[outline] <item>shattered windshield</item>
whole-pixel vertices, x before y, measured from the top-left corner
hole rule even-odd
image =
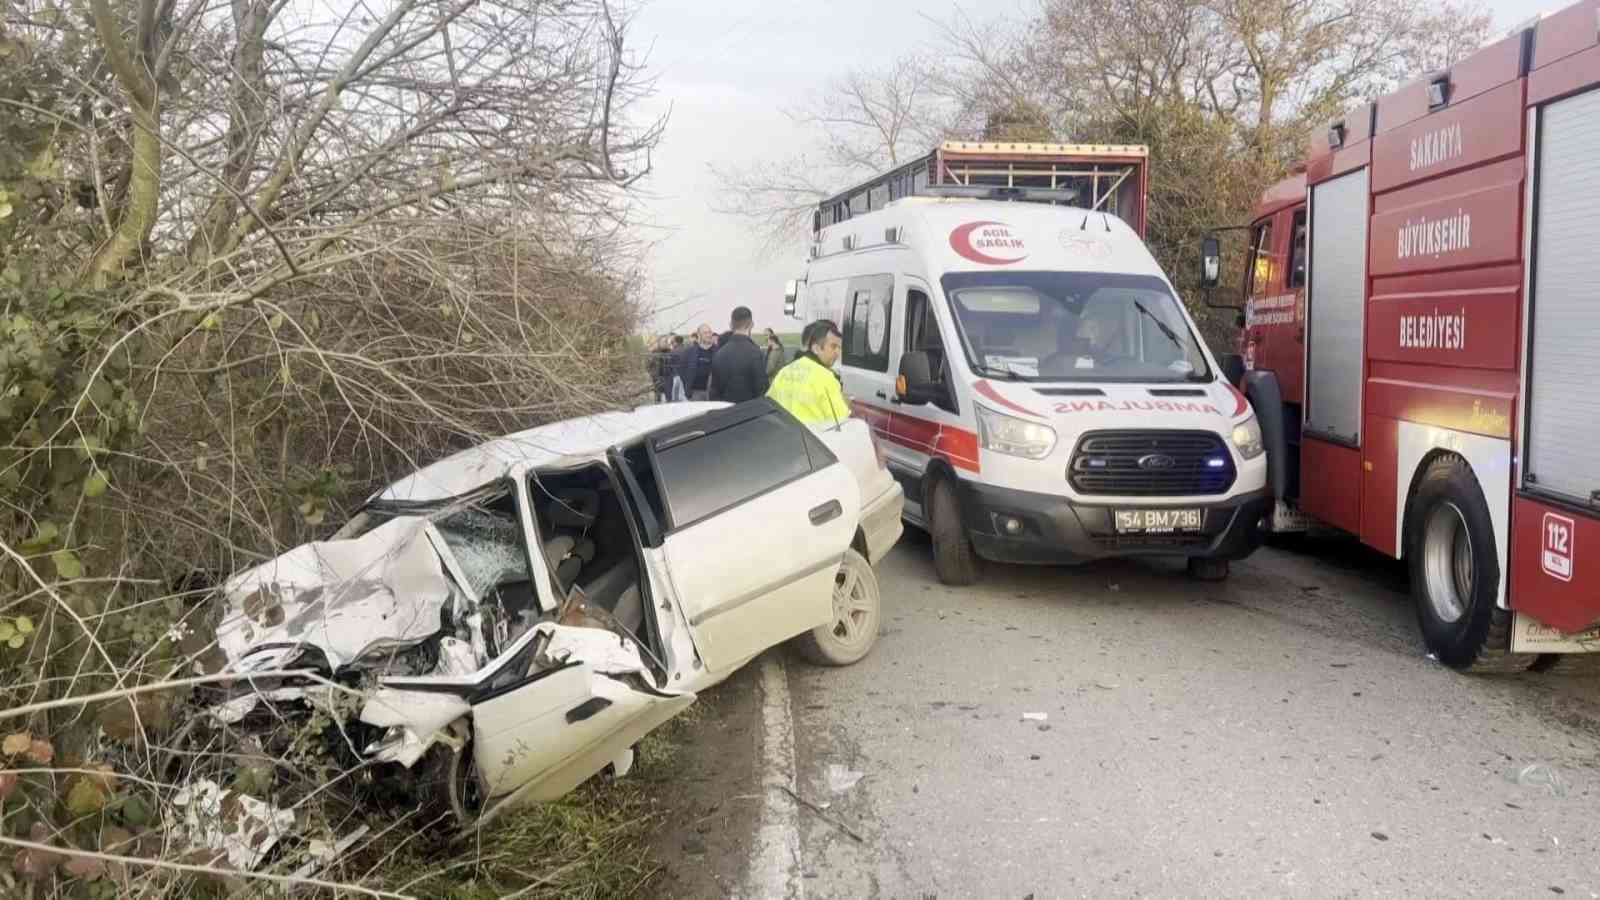
[[[529,565],[520,527],[514,514],[489,508],[468,508],[435,520],[434,524],[465,574],[468,589],[477,597],[485,597],[498,586],[531,580]]]
[[[969,362],[980,375],[1009,379],[1037,381],[1124,381],[1128,382],[1207,381],[1213,380],[1200,345],[1166,283],[1155,277],[1091,272],[966,272],[945,274],[941,282],[953,310]]]
[[[428,517],[466,577],[467,588],[478,598],[484,598],[497,588],[512,584],[531,582],[531,570],[513,494],[489,494],[470,501],[464,507],[462,498],[427,504],[374,504],[363,511],[361,524],[351,536],[357,536],[401,515]]]

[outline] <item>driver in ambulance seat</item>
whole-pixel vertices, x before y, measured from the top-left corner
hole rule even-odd
[[[1105,337],[1108,330],[1097,316],[1083,315],[1070,322],[1065,316],[1057,324],[1057,351],[1041,361],[1040,372],[1049,375],[1067,375],[1079,367],[1079,359],[1093,360],[1102,354],[1109,342]]]

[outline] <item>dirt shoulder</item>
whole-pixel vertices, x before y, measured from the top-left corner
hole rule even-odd
[[[670,898],[724,897],[738,893],[744,877],[749,844],[756,830],[761,801],[760,767],[761,751],[759,670],[752,664],[701,696],[688,711],[642,743],[634,776],[647,783],[659,824],[650,841],[653,860],[662,867],[649,885],[650,896]]]

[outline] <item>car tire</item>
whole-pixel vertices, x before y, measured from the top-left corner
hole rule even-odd
[[[944,477],[936,480],[931,491],[932,508],[929,513],[929,533],[932,539],[934,565],[940,581],[946,585],[965,586],[973,584],[977,579],[979,572],[979,562],[962,519],[959,503],[952,478]]]
[[[1458,457],[1444,456],[1430,464],[1412,496],[1406,527],[1411,588],[1425,648],[1439,661],[1460,671],[1526,671],[1537,657],[1509,653],[1512,613],[1497,604],[1501,575],[1490,512],[1471,469]]]
[[[793,643],[796,652],[807,661],[820,666],[840,667],[850,665],[865,657],[875,644],[881,625],[881,596],[876,573],[864,556],[853,548],[847,550],[835,578],[832,619],[827,623],[797,636]]]
[[[1188,575],[1197,580],[1205,582],[1220,582],[1226,580],[1230,573],[1230,562],[1225,559],[1198,557],[1188,557],[1186,567]]]

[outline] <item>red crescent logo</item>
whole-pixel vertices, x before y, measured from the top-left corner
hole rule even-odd
[[[1017,263],[1027,258],[1026,254],[1013,258],[1005,258],[992,256],[975,247],[972,242],[973,233],[978,229],[989,227],[1003,229],[1009,228],[1004,223],[989,221],[978,221],[959,226],[950,234],[950,246],[959,255],[969,260],[986,265],[1007,265]],[[1010,238],[1015,241],[1015,246],[1020,249],[1022,244],[1020,239]]]

